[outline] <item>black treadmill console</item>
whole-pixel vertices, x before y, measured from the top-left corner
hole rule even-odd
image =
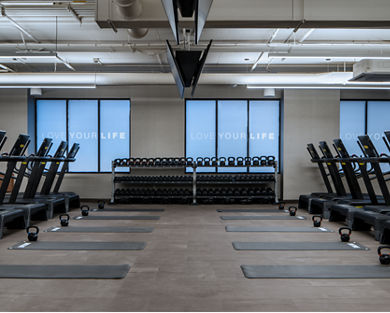
[[[336,148],[337,152],[341,158],[350,158],[350,156],[345,147],[342,140],[340,139],[335,139],[333,140],[334,144],[335,148]]]
[[[358,136],[358,138],[364,150],[368,157],[379,157],[379,155],[376,149],[369,136],[368,135],[364,135],[362,136]]]
[[[55,158],[59,158],[64,156],[67,146],[67,142],[63,141],[62,140],[58,147],[54,155]]]
[[[68,158],[75,158],[75,157],[77,154],[79,150],[80,146],[78,143],[74,143],[71,148],[71,149],[68,154],[67,157]]]
[[[28,146],[30,142],[30,135],[20,134],[17,139],[9,154],[9,155],[14,156],[19,156],[23,155]]]
[[[320,157],[315,148],[313,144],[308,144],[307,147],[307,149],[313,160],[314,159],[320,159]]]
[[[325,141],[321,141],[319,144],[320,149],[323,154],[325,158],[329,158],[330,159],[334,158],[334,157],[331,152],[328,145]]]
[[[7,140],[6,133],[5,131],[0,130],[0,151],[4,145],[4,144],[6,141]]]
[[[36,154],[36,156],[43,157],[47,155],[52,145],[52,139],[50,138],[45,138],[43,141]]]

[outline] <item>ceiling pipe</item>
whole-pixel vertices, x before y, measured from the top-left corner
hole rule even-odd
[[[122,16],[123,17],[127,19],[133,19],[139,17],[142,13],[143,9],[141,0],[114,0],[114,2],[119,12]],[[128,32],[131,37],[138,39],[142,38],[146,36],[148,32],[148,28],[131,28],[133,29],[128,29]]]

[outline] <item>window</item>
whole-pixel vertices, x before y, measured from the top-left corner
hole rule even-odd
[[[70,146],[76,142],[80,144],[80,148],[75,162],[69,164],[69,172],[111,172],[111,161],[116,158],[130,157],[130,100],[80,100],[76,99],[66,100],[52,100],[40,99],[36,101],[36,146],[38,147],[43,138],[48,137],[53,138],[53,150],[55,150],[61,140],[68,140]]]
[[[362,155],[362,152],[356,143],[358,135],[368,134],[373,142],[379,154],[384,153],[389,154],[389,151],[383,141],[384,131],[390,130],[390,124],[388,121],[388,117],[390,113],[390,101],[380,101],[376,100],[370,101],[355,101],[344,100],[340,102],[340,136],[344,141],[347,148],[350,154]],[[390,166],[386,164],[381,164],[382,169],[385,171],[390,171]]]
[[[280,100],[241,100],[186,100],[186,156],[195,158],[200,157],[239,157],[269,155],[275,156],[278,162],[279,158]],[[207,172],[246,172],[249,170],[245,167],[240,168],[199,168],[198,171]],[[251,168],[250,172],[274,172],[273,168]]]

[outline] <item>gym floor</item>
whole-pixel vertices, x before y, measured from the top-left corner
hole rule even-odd
[[[390,304],[389,279],[351,279],[347,280],[305,279],[246,279],[240,268],[240,264],[257,265],[277,264],[281,265],[324,264],[378,264],[376,249],[378,244],[370,233],[352,232],[352,240],[371,248],[366,251],[234,251],[232,241],[339,241],[338,233],[226,233],[224,225],[295,226],[312,226],[311,219],[293,221],[289,220],[275,221],[222,221],[219,217],[223,215],[254,215],[254,213],[218,213],[215,209],[228,207],[220,205],[195,206],[175,205],[126,205],[116,207],[164,208],[165,212],[118,212],[92,213],[102,215],[158,215],[162,218],[157,221],[77,221],[71,220],[71,225],[86,226],[152,226],[155,230],[151,233],[112,234],[106,233],[49,233],[43,232],[47,227],[60,225],[57,219],[37,223],[41,230],[39,240],[58,241],[145,241],[147,245],[144,251],[24,251],[6,250],[13,244],[26,239],[25,231],[17,231],[7,235],[0,242],[1,264],[130,264],[131,268],[126,278],[118,280],[50,280],[2,279],[0,286],[0,307],[2,311],[388,311]],[[336,231],[341,224],[324,222],[323,226]],[[249,206],[249,208],[277,208],[273,205]],[[242,204],[227,208],[246,208]],[[79,215],[79,210],[73,210],[71,216]],[[298,215],[308,215],[299,209]]]

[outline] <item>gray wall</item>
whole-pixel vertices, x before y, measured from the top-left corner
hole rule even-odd
[[[283,152],[283,196],[285,200],[293,199],[297,199],[301,194],[324,190],[323,184],[316,165],[310,162],[306,148],[307,143],[312,143],[316,144],[321,140],[330,140],[339,137],[339,110],[340,92],[337,90],[294,90],[290,89],[284,91],[284,112],[283,117],[284,123]]]
[[[278,92],[276,97],[283,98],[282,125],[283,140],[281,148],[283,157],[283,195],[285,199],[297,199],[300,194],[324,189],[316,168],[310,161],[305,147],[308,142],[317,143],[321,139],[330,140],[339,136],[339,108],[340,92],[333,90],[285,90],[284,95]],[[131,98],[131,145],[132,155],[149,157],[156,156],[182,156],[184,152],[184,100],[178,98],[175,86],[133,86],[129,87],[103,87],[95,89],[77,89],[73,90],[57,89],[45,90],[41,98]],[[28,101],[30,105],[29,111],[32,112],[31,103],[28,99],[26,90],[22,89],[4,90],[3,88],[0,92],[0,128],[8,131],[9,141],[4,150],[8,151],[12,142],[20,132],[33,131],[31,125],[33,118],[28,122]],[[68,174],[64,181],[63,190],[75,190],[84,198],[109,198],[111,189],[110,180],[110,174]],[[196,97],[201,98],[262,98],[262,90],[248,89],[244,87],[220,86],[199,86]],[[378,98],[383,99],[390,98],[388,91],[376,92],[342,91],[341,99],[364,98]]]

